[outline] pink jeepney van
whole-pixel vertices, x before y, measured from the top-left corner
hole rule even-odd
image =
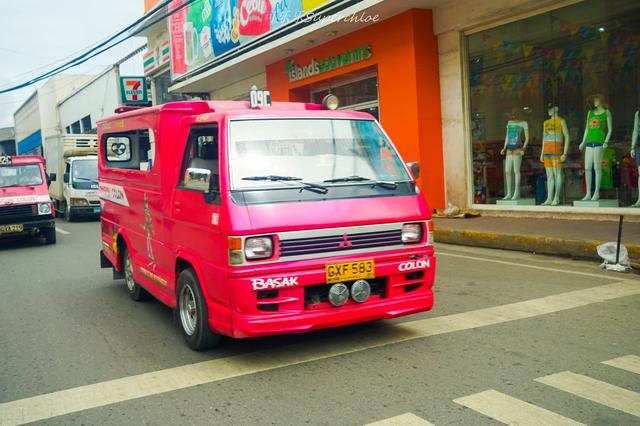
[[[238,338],[307,331],[406,315],[428,310],[433,306],[433,284],[436,265],[430,225],[430,212],[416,185],[417,163],[404,164],[387,135],[373,117],[364,113],[336,110],[336,98],[329,95],[324,104],[270,103],[268,92],[252,91],[252,102],[212,101],[178,102],[122,112],[99,122],[99,189],[101,200],[101,267],[113,267],[114,278],[124,278],[130,297],[139,301],[150,294],[176,311],[183,336],[193,350],[214,346],[222,335]]]

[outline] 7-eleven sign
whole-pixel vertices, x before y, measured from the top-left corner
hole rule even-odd
[[[127,105],[145,104],[148,103],[148,97],[145,77],[120,77],[120,82],[121,100],[122,104]]]

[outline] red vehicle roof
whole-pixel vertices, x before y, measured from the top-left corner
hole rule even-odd
[[[41,156],[37,155],[21,155],[17,156],[11,156],[12,159],[11,164],[24,164],[41,163],[45,163],[45,159]]]
[[[244,111],[316,111],[325,109],[322,104],[295,102],[274,102],[269,106],[251,108],[249,102],[243,101],[181,101],[179,102],[172,102],[155,106],[135,109],[107,117],[97,121],[97,123],[101,123],[124,118],[128,118],[143,114],[148,114],[151,112],[159,112],[164,111],[181,112],[185,115],[192,115],[219,112]]]

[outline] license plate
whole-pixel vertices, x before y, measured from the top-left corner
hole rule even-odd
[[[101,211],[100,207],[95,207],[94,209],[93,207],[93,212],[97,214],[98,213],[100,213],[100,209]]]
[[[365,260],[361,261],[357,261],[340,263],[326,264],[326,283],[331,284],[344,281],[351,281],[361,279],[371,279],[375,278],[374,260]]]
[[[0,233],[14,233],[23,232],[24,228],[22,224],[15,224],[13,225],[0,225]]]

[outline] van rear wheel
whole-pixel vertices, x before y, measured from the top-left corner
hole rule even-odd
[[[177,301],[177,312],[180,324],[181,331],[186,342],[189,347],[194,350],[202,350],[210,348],[218,344],[220,339],[220,336],[212,332],[209,327],[208,318],[208,308],[205,300],[197,277],[193,269],[185,269],[180,274],[178,278]]]
[[[122,256],[123,262],[123,266],[125,281],[129,295],[133,301],[140,301],[144,300],[148,298],[148,292],[137,283],[133,277],[133,267],[131,258],[127,248],[124,247]]]

